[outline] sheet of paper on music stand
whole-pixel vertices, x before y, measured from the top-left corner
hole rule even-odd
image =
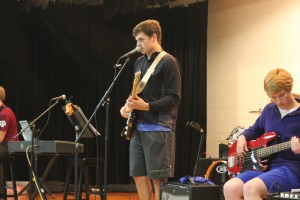
[[[76,106],[76,111],[71,115],[66,114],[66,110],[65,106],[62,106],[62,109],[70,121],[71,123],[74,127],[77,126],[79,127],[79,131],[80,133],[86,124],[88,120],[82,111],[80,107]],[[100,136],[101,134],[95,129],[91,123],[89,123],[89,124],[81,136],[81,138],[90,138],[96,136]]]
[[[32,135],[32,131],[30,127],[29,128],[28,125],[29,125],[27,120],[22,120],[20,121],[19,122],[19,123],[21,127],[21,128],[23,131],[26,127],[28,127],[25,131],[22,132],[22,135],[24,139],[24,141],[31,141]]]

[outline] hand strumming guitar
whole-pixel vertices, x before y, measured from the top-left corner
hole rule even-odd
[[[122,108],[121,106],[120,112],[121,116],[125,118],[128,118],[130,114],[131,110],[130,109],[127,105],[127,102]]]
[[[241,156],[239,157],[243,157],[245,156],[247,151],[248,151],[246,138],[245,137],[244,135],[240,135],[238,138],[236,150],[237,155]]]

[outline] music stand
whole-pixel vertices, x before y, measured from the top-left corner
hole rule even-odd
[[[78,140],[81,138],[89,138],[99,136],[101,135],[93,126],[90,122],[87,127],[84,131],[81,136],[79,135],[88,122],[87,118],[86,117],[79,106],[76,106],[71,103],[72,109],[73,107],[73,112],[69,115],[66,111],[66,106],[62,106],[62,109],[74,127],[76,135],[75,156],[75,184],[74,182],[75,188],[75,200],[79,199],[78,180]]]
[[[70,121],[73,126],[74,127],[78,126],[79,130],[77,131],[81,132],[83,128],[86,124],[88,121],[85,115],[79,106],[74,106],[72,103],[71,106],[72,106],[74,111],[71,116],[66,113],[66,107],[62,105],[62,109]],[[91,138],[97,136],[101,136],[101,134],[95,129],[91,123],[89,123],[88,126],[88,128],[84,130],[84,131],[80,138]]]

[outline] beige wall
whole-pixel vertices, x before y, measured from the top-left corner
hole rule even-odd
[[[214,157],[218,157],[218,147],[219,141],[226,139],[233,129],[238,126],[249,127],[259,115],[249,113],[249,111],[256,110],[265,106],[269,101],[263,89],[263,79],[268,71],[277,67],[285,68],[291,73],[294,78],[294,87],[293,92],[300,94],[300,0],[209,0],[208,17],[207,78],[208,91],[207,96],[207,152]]]

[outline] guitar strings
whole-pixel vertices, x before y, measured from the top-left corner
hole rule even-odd
[[[253,157],[257,159],[262,158],[266,158],[262,156],[257,156],[259,150],[262,150],[260,149],[255,149],[252,151],[248,151],[245,156],[242,156],[244,157],[237,155],[233,157],[237,157],[236,158],[234,161],[235,164],[237,164],[241,161],[239,160],[246,161],[252,160],[252,156]]]
[[[242,161],[247,161],[251,160],[252,155],[256,158],[265,158],[262,156],[258,156],[256,155],[260,152],[258,151],[262,151],[270,153],[275,153],[277,152],[273,150],[274,148],[274,147],[280,150],[284,150],[288,148],[290,148],[290,141],[289,141],[278,144],[270,146],[262,149],[255,149],[252,151],[248,151],[244,157],[242,157],[238,155],[235,156],[237,159],[234,160],[234,163],[237,164],[239,163],[241,158],[242,158]],[[263,155],[264,155],[264,153],[260,153]]]
[[[236,164],[240,163],[241,160],[241,162],[251,160],[251,158],[252,152],[254,152],[254,155],[256,153],[256,151],[251,151],[251,152],[247,152],[245,156],[241,157],[243,156],[236,155],[235,157],[237,158],[234,160],[235,165]],[[256,156],[256,155],[253,156],[257,157]]]

